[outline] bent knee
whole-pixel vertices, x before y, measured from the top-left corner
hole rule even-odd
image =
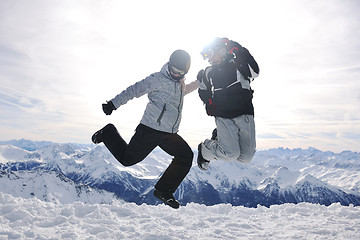
[[[183,159],[183,161],[188,161],[189,159],[191,162],[194,156],[194,153],[193,152],[190,148],[184,151],[180,154],[176,155],[175,157]]]
[[[254,156],[255,152],[255,151],[251,153],[246,153],[240,154],[239,158],[236,160],[243,163],[250,163],[252,160]]]
[[[229,152],[224,152],[223,156],[223,160],[228,161],[232,161],[238,159],[240,154],[240,151],[227,151]]]
[[[177,164],[180,164],[187,167],[187,168],[191,168],[193,160],[193,155],[194,155],[192,151],[190,151],[187,155],[175,156],[173,160],[176,161]]]
[[[134,165],[134,164],[129,162],[123,161],[119,163],[121,163],[124,167],[129,167]]]

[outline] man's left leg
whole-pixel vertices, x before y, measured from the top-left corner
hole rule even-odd
[[[175,134],[167,134],[159,145],[162,149],[170,155],[174,156],[173,160],[161,177],[155,186],[154,196],[162,201],[166,204],[176,209],[180,207],[180,203],[174,198],[173,194],[181,183],[185,177],[188,173],[192,165],[193,153],[191,149],[188,145],[179,135]]]
[[[176,134],[168,134],[158,146],[170,155],[174,157],[171,163],[165,171],[155,186],[156,189],[169,192],[174,193],[183,180],[189,172],[192,165],[193,153],[190,147],[183,138]]]
[[[239,138],[239,133],[238,135],[239,130],[235,123],[233,119],[228,119],[217,117],[216,118],[217,136],[215,140],[211,139],[206,139],[201,145],[201,152],[203,158],[210,161],[215,160],[220,160],[229,161],[237,159],[240,155]]]

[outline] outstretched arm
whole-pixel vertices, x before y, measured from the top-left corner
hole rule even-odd
[[[153,81],[154,77],[155,74],[152,74],[144,79],[130,86],[125,90],[123,91],[114,98],[111,101],[116,109],[125,104],[130,100],[136,97],[137,98],[142,96],[148,93],[157,87],[155,86],[156,81]]]
[[[184,95],[188,94],[199,88],[199,84],[200,84],[199,80],[196,80],[190,83],[185,85],[185,88]]]
[[[144,79],[127,88],[127,89],[123,91],[114,98],[106,103],[102,105],[103,110],[106,115],[111,115],[111,113],[122,105],[126,104],[128,101],[136,97],[139,97],[147,93],[148,93],[157,87],[156,82],[157,81],[153,81],[155,73]]]

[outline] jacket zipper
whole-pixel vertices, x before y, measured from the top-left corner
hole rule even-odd
[[[176,124],[177,124],[180,114],[180,107],[182,103],[182,94],[181,83],[180,85],[180,99],[178,107],[178,114],[175,122],[172,129],[172,133],[174,133],[174,129]],[[176,87],[175,89],[176,92]],[[175,85],[176,86],[176,82]]]
[[[166,111],[166,103],[165,103],[161,112],[157,120],[158,124],[161,125],[161,120],[163,116],[165,111]]]

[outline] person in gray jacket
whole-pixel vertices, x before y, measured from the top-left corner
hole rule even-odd
[[[121,164],[125,166],[131,166],[143,160],[152,150],[158,146],[170,155],[173,156],[173,160],[155,185],[154,196],[173,208],[179,208],[180,204],[174,197],[173,194],[188,173],[192,165],[193,153],[190,147],[182,137],[177,134],[181,118],[184,95],[193,91],[198,88],[198,80],[185,86],[185,75],[188,71],[190,67],[191,61],[189,54],[183,50],[176,50],[171,55],[168,63],[163,66],[160,72],[154,73],[124,90],[114,98],[103,105],[103,110],[106,115],[110,115],[112,111],[117,109],[122,105],[126,104],[129,100],[148,94],[149,101],[146,108],[140,123],[137,127],[134,135],[128,145],[122,138],[113,124],[109,124],[95,133],[92,137],[92,141],[96,144],[103,142],[108,149]]]

